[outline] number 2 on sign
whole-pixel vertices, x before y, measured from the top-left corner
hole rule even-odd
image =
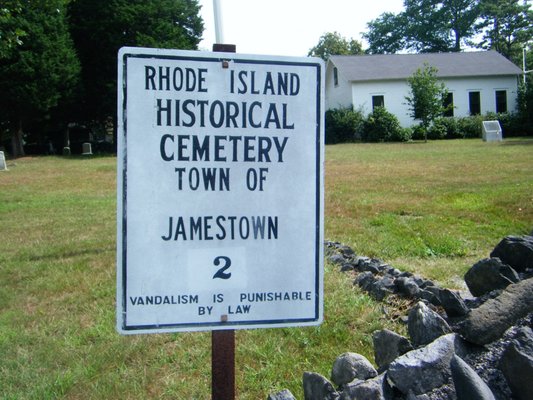
[[[217,278],[224,279],[229,279],[231,276],[231,272],[227,273],[225,272],[231,265],[231,260],[229,257],[223,256],[219,256],[214,259],[214,265],[216,266],[220,266],[222,262],[223,263],[222,267],[213,275],[213,279]]]

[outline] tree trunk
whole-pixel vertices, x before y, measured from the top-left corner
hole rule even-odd
[[[17,128],[13,134],[12,139],[11,137],[12,151],[13,158],[21,157],[25,156],[24,148],[23,143],[23,134],[22,121],[20,120]]]

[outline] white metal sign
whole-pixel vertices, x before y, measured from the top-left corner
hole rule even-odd
[[[314,58],[273,57],[236,54],[135,48],[121,48],[118,62],[118,142],[117,329],[124,334],[140,333],[316,325],[322,321],[323,297],[323,72],[323,61]]]

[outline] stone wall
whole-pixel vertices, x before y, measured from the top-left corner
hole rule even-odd
[[[397,269],[379,260],[360,256],[347,246],[331,242],[326,242],[326,253],[329,261],[337,265],[341,271],[355,273],[354,283],[379,301],[391,296],[407,297],[414,303],[405,319],[409,334],[408,338],[387,330],[373,332],[376,369],[364,356],[348,352],[340,355],[334,360],[330,379],[312,372],[305,372],[303,376],[304,400],[484,400],[533,399],[533,236],[515,237],[510,236],[503,239],[491,253],[489,258],[479,261],[465,274],[465,282],[473,297],[441,287],[430,280]],[[286,400],[295,399],[288,389],[268,396],[268,400]]]

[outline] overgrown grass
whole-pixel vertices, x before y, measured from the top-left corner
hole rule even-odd
[[[0,173],[0,353],[0,399],[210,399],[210,334],[204,333],[124,337],[115,333],[115,157],[76,158],[39,157],[8,161],[9,171]],[[514,140],[499,144],[488,144],[477,141],[454,141],[413,144],[338,145],[327,148],[326,177],[326,238],[345,242],[361,254],[380,257],[396,266],[417,271],[443,282],[454,282],[474,260],[487,256],[491,248],[505,235],[527,233],[533,226],[533,140]],[[382,309],[394,307],[375,302],[352,286],[351,279],[330,265],[325,266],[325,323],[315,328],[237,331],[237,387],[239,399],[263,399],[269,392],[286,388],[302,399],[301,376],[307,369],[328,376],[335,356],[347,351],[359,352],[373,361],[370,332],[385,327],[401,332],[405,328],[394,323],[391,312],[384,314]]]

